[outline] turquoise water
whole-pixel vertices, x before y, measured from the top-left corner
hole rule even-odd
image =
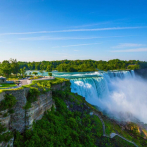
[[[102,71],[100,72],[52,72],[52,75],[55,77],[65,78],[69,79],[84,78],[98,77],[102,77],[106,74],[107,74],[111,77],[118,77],[123,78],[126,74],[129,75],[134,72],[126,71],[120,71],[106,72]],[[38,75],[44,76],[48,76],[48,72],[43,71],[43,73],[40,73],[39,71],[28,71],[26,72],[28,76],[30,72],[32,73],[34,72],[38,72]]]
[[[82,78],[95,77],[99,77],[103,75],[99,72],[52,72],[52,75],[55,77],[65,78],[69,79],[78,78]],[[28,71],[26,72],[28,76],[30,72],[33,73],[34,72],[38,72],[38,75],[47,76],[48,76],[48,72],[45,72],[44,70],[43,74],[38,71]]]

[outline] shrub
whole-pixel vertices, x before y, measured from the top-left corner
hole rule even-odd
[[[3,127],[5,126],[0,123],[0,133],[5,132],[7,130],[6,127]]]
[[[11,109],[16,103],[16,98],[11,94],[7,94],[3,97],[5,98],[0,102],[0,110],[3,111],[1,110]]]
[[[3,142],[7,142],[13,137],[13,133],[11,132],[7,132],[1,135],[0,136],[0,142],[5,141]]]
[[[50,72],[47,74],[50,76],[52,76],[52,73]]]
[[[6,113],[2,115],[4,116],[2,117],[7,117],[8,115],[8,113]]]
[[[27,101],[26,106],[25,104],[24,109],[28,109],[31,108],[31,103]]]
[[[14,109],[10,109],[8,112],[11,114],[15,113],[14,112]]]
[[[40,92],[38,89],[39,88],[31,87],[28,94],[27,99],[27,101],[31,103],[37,101],[37,96],[39,96]]]
[[[27,98],[27,102],[25,106],[24,105],[24,109],[28,109],[31,108],[31,103],[37,101],[37,96],[41,95],[40,94],[40,90],[39,92],[38,88],[34,87],[31,87],[28,94]]]

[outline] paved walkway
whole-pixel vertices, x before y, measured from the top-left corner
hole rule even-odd
[[[102,123],[103,129],[103,136],[111,138],[115,138],[113,137],[117,136],[121,138],[130,143],[135,144],[133,145],[137,147],[139,146],[134,143],[135,142],[130,141],[122,136],[116,133],[111,133],[109,137],[109,135],[106,135],[105,129],[105,125],[103,120],[99,114],[95,112],[92,114],[95,115],[99,118]]]
[[[28,79],[23,79],[18,81],[22,82],[19,84],[23,85],[27,85],[28,84],[27,80],[28,82]]]

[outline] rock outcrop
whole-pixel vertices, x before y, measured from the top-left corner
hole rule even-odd
[[[46,94],[42,94],[38,96],[38,100],[32,103],[31,104],[31,108],[26,110],[26,121],[25,123],[26,127],[30,128],[33,123],[33,121],[35,121],[41,119],[43,116],[44,112],[51,109],[52,105],[55,105],[53,100],[52,97],[52,91],[47,92]]]
[[[4,98],[4,95],[7,94],[11,94],[15,97],[17,101],[13,108],[14,112],[13,114],[10,114],[7,109],[3,111],[0,111],[0,122],[6,129],[6,131],[5,132],[1,132],[0,135],[3,135],[3,133],[8,132],[10,132],[16,130],[22,133],[27,129],[31,128],[32,125],[34,121],[41,119],[43,116],[45,111],[50,110],[53,105],[55,106],[55,104],[52,98],[52,89],[53,91],[58,90],[64,90],[65,88],[65,82],[59,84],[53,85],[52,86],[51,90],[43,94],[41,94],[38,96],[37,97],[37,101],[31,103],[31,108],[27,109],[25,109],[25,106],[27,102],[27,98],[30,88],[25,88],[18,90],[11,90],[0,93],[0,100],[1,102]],[[13,143],[14,137],[13,137],[7,142],[0,142],[0,147],[5,147],[10,146],[8,147],[13,147]],[[4,117],[4,114],[6,114],[8,115]]]

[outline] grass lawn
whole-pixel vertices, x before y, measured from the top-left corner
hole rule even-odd
[[[18,85],[14,84],[2,83],[4,84],[0,84],[0,89],[12,87],[13,87]]]

